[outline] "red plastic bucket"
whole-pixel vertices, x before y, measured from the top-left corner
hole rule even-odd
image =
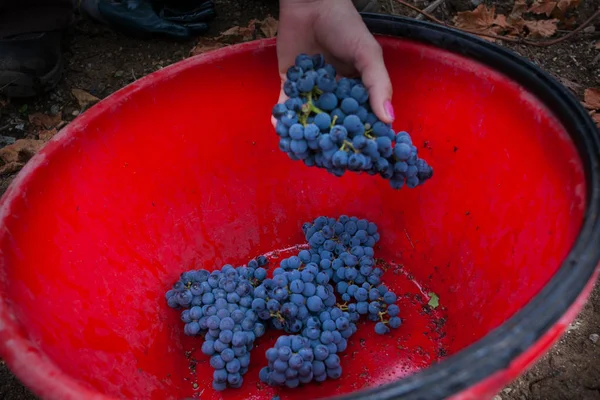
[[[142,78],[96,105],[61,132],[25,166],[1,200],[0,354],[21,381],[43,398],[64,400],[217,398],[243,399],[301,399],[339,396],[350,399],[487,399],[536,359],[556,340],[589,295],[600,255],[598,217],[600,148],[595,126],[574,97],[550,77],[522,59],[488,42],[440,26],[388,16],[364,15],[369,27],[379,36],[394,85],[395,129],[409,131],[436,175],[422,188],[393,191],[383,179],[353,174],[340,178],[291,160],[277,148],[277,138],[270,124],[270,112],[279,88],[274,40],[259,41],[225,48],[192,58]],[[278,390],[258,384],[258,372],[265,363],[264,353],[275,337],[265,337],[252,352],[252,363],[242,388],[216,393],[211,389],[212,369],[199,350],[202,340],[185,337],[178,313],[168,308],[163,295],[182,271],[201,266],[212,269],[227,263],[241,264],[258,255],[303,243],[301,224],[321,215],[334,216],[355,215],[376,222],[382,235],[378,254],[391,265],[382,279],[400,294],[404,325],[387,337],[376,336],[371,325],[360,326],[342,358],[343,378],[292,390]],[[440,297],[437,309],[428,305],[432,292]]]

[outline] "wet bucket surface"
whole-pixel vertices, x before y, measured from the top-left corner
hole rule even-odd
[[[56,136],[23,170],[3,198],[1,209],[0,332],[0,353],[21,380],[42,396],[64,399],[108,399],[125,398],[180,399],[202,393],[200,398],[269,399],[277,392],[282,398],[301,399],[351,394],[357,398],[441,398],[460,392],[498,372],[535,343],[586,291],[598,259],[595,202],[598,196],[596,142],[573,100],[537,97],[514,80],[471,58],[441,49],[456,47],[459,38],[475,46],[491,46],[426,24],[373,16],[367,18],[375,31],[409,38],[379,37],[394,86],[395,129],[410,132],[421,156],[435,169],[435,176],[419,189],[394,191],[379,177],[350,174],[340,179],[292,160],[279,151],[268,113],[277,97],[279,85],[274,41],[269,40],[234,46],[193,58],[139,80],[95,106]],[[342,357],[343,378],[294,390],[277,390],[258,383],[258,370],[267,363],[263,354],[277,336],[259,338],[243,388],[215,394],[210,387],[212,368],[199,350],[202,340],[185,337],[179,313],[167,307],[163,294],[184,270],[245,263],[254,256],[303,244],[301,224],[322,215],[338,218],[342,213],[375,221],[382,235],[375,254],[390,264],[382,280],[399,294],[403,326],[384,337],[374,334],[372,323],[362,323]],[[433,310],[427,305],[430,291],[439,296],[440,306]],[[557,114],[556,103],[566,100],[570,116]],[[489,385],[489,391],[505,382],[506,376]],[[544,350],[538,347],[528,357],[533,359]],[[435,40],[437,32],[452,40]]]

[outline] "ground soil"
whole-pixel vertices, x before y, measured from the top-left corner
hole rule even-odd
[[[124,36],[81,15],[76,20],[67,37],[65,54],[67,61],[65,77],[56,89],[34,100],[10,101],[0,98],[0,147],[14,139],[25,138],[37,139],[40,135],[40,128],[29,121],[29,115],[39,112],[49,115],[59,115],[64,122],[59,127],[63,126],[84,110],[72,94],[72,88],[81,89],[95,96],[102,98],[143,76],[187,57],[195,41],[179,43],[160,39],[140,40]],[[564,399],[600,400],[600,288],[598,285],[583,310],[553,349],[520,378],[498,393],[495,400]],[[575,39],[552,46],[540,48],[517,44],[505,43],[507,47],[532,61],[556,77],[579,96],[589,87],[600,87],[600,50],[596,48],[600,29],[600,19]],[[268,15],[277,16],[277,0],[215,0],[218,16],[211,26],[208,36],[215,36],[232,26],[245,25],[252,19],[263,19]],[[13,400],[36,399],[33,395],[14,378],[0,359],[0,399]],[[448,0],[433,13],[443,21],[449,21],[456,12],[472,9],[478,4],[479,0]],[[589,17],[600,4],[599,0],[583,1],[575,15],[578,23]],[[416,17],[416,13],[390,0],[381,0],[385,12]],[[4,192],[15,175],[9,171],[0,177],[0,193]],[[512,9],[512,0],[494,1],[498,11]],[[428,1],[417,0],[411,3],[421,8],[429,5]]]

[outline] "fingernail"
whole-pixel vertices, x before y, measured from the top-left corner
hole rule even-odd
[[[390,101],[388,99],[384,104],[384,108],[389,117],[393,120],[395,119],[395,115],[393,107]]]

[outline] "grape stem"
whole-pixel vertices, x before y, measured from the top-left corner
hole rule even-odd
[[[387,314],[387,311],[383,312],[378,312],[378,314],[380,318],[381,322],[386,324],[389,323],[389,320],[385,320],[384,317],[385,314]]]
[[[250,279],[249,280],[249,281],[254,288],[255,286],[255,288],[260,285],[260,283],[257,278],[252,278]]]
[[[303,127],[306,127],[306,124],[310,110],[308,113],[305,112],[300,115],[298,119],[299,121],[299,123],[301,123]]]
[[[344,151],[348,149],[349,147],[355,154],[357,151],[352,144],[352,143],[346,140],[344,140],[344,141],[340,149],[340,150]]]
[[[285,321],[285,320],[281,315],[279,312],[274,312],[276,313],[271,312],[270,315],[271,317],[276,318],[282,323],[286,322]]]
[[[314,113],[317,114],[318,114],[325,112],[321,110],[315,106],[313,101],[312,98],[312,93],[308,93],[307,96],[307,103],[309,107],[309,111]]]
[[[337,114],[336,116],[335,114],[332,119],[331,126],[330,124],[330,129],[333,128],[333,127],[335,124],[338,118]]]

